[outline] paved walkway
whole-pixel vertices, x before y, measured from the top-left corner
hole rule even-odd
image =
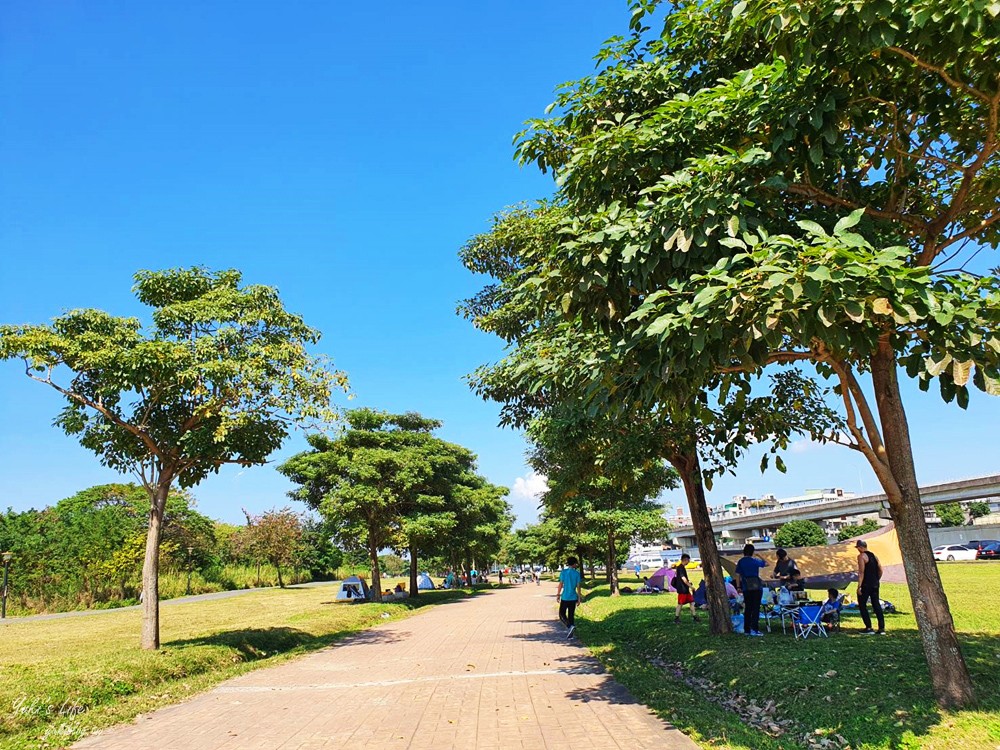
[[[415,616],[373,628],[316,653],[273,668],[258,670],[227,682],[184,703],[139,717],[136,722],[87,738],[73,747],[115,750],[315,750],[321,748],[437,750],[586,750],[646,750],[696,750],[696,744],[639,704],[609,676],[578,642],[568,640],[555,618],[554,583],[526,585],[432,607]]]

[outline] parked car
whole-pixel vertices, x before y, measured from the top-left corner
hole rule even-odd
[[[991,560],[996,560],[1000,559],[1000,542],[992,542],[982,547],[977,550],[976,559]]]
[[[1000,544],[1000,540],[994,540],[988,539],[986,540],[975,540],[963,543],[965,544],[963,545],[976,550],[981,550],[985,547],[992,544]]]
[[[957,560],[967,560],[971,561],[976,559],[977,550],[961,545],[953,545],[942,545],[934,548],[933,553],[936,560],[956,561]]]

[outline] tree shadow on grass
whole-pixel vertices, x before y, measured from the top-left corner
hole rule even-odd
[[[177,648],[192,646],[213,646],[229,648],[239,653],[244,661],[255,661],[286,653],[315,651],[326,647],[362,644],[387,644],[406,640],[408,633],[380,629],[354,630],[339,630],[316,635],[291,627],[275,627],[271,628],[250,628],[223,632],[196,638],[180,639],[164,643],[164,647]]]
[[[705,627],[674,626],[665,620],[661,607],[614,610],[604,620],[579,622],[580,639],[595,649],[609,670],[640,700],[663,716],[669,712],[680,727],[707,738],[720,732],[720,706],[706,711],[710,698],[726,692],[740,694],[761,705],[774,700],[782,717],[795,719],[807,733],[817,729],[839,732],[854,746],[901,747],[907,734],[922,736],[945,718],[935,702],[918,632],[912,627],[893,627],[892,617],[887,623],[891,634],[881,638],[865,636],[853,627],[826,638],[811,638],[805,641],[776,633],[757,640],[736,635],[712,637]],[[961,633],[960,638],[979,702],[974,710],[1000,713],[1000,679],[997,668],[1000,640],[993,633]],[[751,726],[735,727],[748,747],[772,747],[772,739]],[[683,700],[670,697],[681,692],[687,695]],[[718,688],[705,687],[708,680]]]

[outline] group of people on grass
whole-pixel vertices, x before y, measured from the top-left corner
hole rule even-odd
[[[736,581],[726,576],[726,590],[732,606],[742,599],[744,632],[751,637],[762,637],[759,621],[765,587],[761,572],[768,563],[756,553],[753,544],[745,544],[742,558],[736,563]],[[866,541],[858,540],[855,545],[858,552],[858,607],[865,628],[862,633],[885,635],[884,612],[881,603],[879,588],[883,570],[878,558],[868,550]],[[579,571],[577,557],[569,556],[566,567],[560,573],[557,594],[559,605],[559,619],[567,627],[567,638],[575,631],[575,610],[582,597],[582,577]],[[674,623],[680,623],[683,607],[689,606],[693,622],[699,622],[697,594],[701,594],[705,602],[705,580],[695,590],[688,576],[687,567],[691,559],[689,554],[684,553],[676,570],[672,585],[677,594]],[[772,574],[783,592],[803,591],[800,571],[784,549],[777,549],[776,554],[778,559]],[[836,589],[827,589],[827,598],[821,606],[820,618],[827,625],[838,624],[842,598]],[[878,630],[873,629],[867,606],[870,601],[876,617]],[[784,602],[773,600],[777,605]]]
[[[878,558],[868,550],[866,541],[858,540],[855,545],[858,552],[858,607],[865,629],[864,634],[885,634],[884,614],[879,593],[879,588],[883,570]],[[744,633],[754,637],[762,636],[759,623],[761,604],[765,587],[760,572],[768,563],[756,553],[752,543],[744,546],[743,556],[736,564],[738,588],[743,598],[743,613]],[[776,551],[778,560],[773,572],[775,579],[779,581],[784,591],[802,591],[801,574],[793,561],[782,548]],[[820,617],[825,624],[838,623],[842,599],[836,589],[827,589],[827,598],[821,606]],[[877,620],[878,630],[873,630],[867,605],[870,600]]]

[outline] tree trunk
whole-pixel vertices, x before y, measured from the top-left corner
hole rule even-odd
[[[255,586],[259,588],[261,585],[261,579],[260,575],[261,571],[261,562],[258,560],[256,563],[256,581]]]
[[[371,590],[373,601],[382,603],[382,594],[378,555],[378,545],[373,541],[369,541],[368,547],[372,576]],[[369,540],[375,540],[375,535],[369,530]]]
[[[709,607],[709,618],[710,634],[719,635],[732,632],[731,609],[725,587],[724,575],[705,496],[700,464],[696,450],[688,452],[678,452],[670,457],[670,462],[679,473],[683,482],[688,503],[706,585],[707,602]]]
[[[141,636],[141,648],[148,650],[154,650],[160,648],[159,625],[159,601],[158,590],[159,552],[162,533],[162,521],[166,502],[173,476],[166,472],[160,472],[157,485],[150,491],[150,507],[145,554],[142,573],[143,601]]]
[[[415,544],[410,544],[409,549],[410,562],[409,569],[409,595],[415,598],[418,594],[417,578],[418,574],[417,548]]]
[[[596,580],[596,576],[595,563],[594,558],[591,556],[589,559],[589,563],[590,577],[592,582]]]
[[[275,562],[275,565],[277,573],[278,583],[280,588],[284,588],[284,586],[281,569],[279,563]]]
[[[471,556],[471,553],[467,551],[465,557],[465,568],[466,574],[468,578],[468,586],[471,588],[474,584],[474,580],[472,579],[471,572],[473,568],[473,564]]]
[[[617,555],[615,534],[613,530],[609,529],[607,533],[607,578],[610,588],[611,596],[620,596],[619,587],[617,563]]]
[[[882,339],[871,363],[872,378],[885,449],[885,459],[896,485],[884,487],[888,497],[890,514],[895,525],[911,600],[937,701],[944,708],[958,708],[970,705],[974,698],[971,679],[959,645],[948,603],[933,555],[925,520],[916,477],[906,416],[899,392],[895,355],[888,340]]]

